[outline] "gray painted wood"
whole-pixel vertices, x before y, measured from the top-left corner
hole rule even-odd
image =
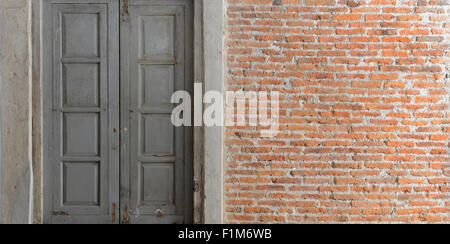
[[[43,203],[42,200],[42,190],[43,186],[42,181],[43,174],[42,173],[42,126],[42,91],[41,68],[41,48],[41,43],[40,32],[41,20],[40,16],[41,4],[41,0],[31,0],[32,16],[32,26],[31,30],[32,40],[32,102],[32,143],[33,149],[32,149],[33,177],[34,180],[33,185],[33,219],[32,223],[37,224],[42,224]]]
[[[192,130],[188,128],[175,128],[170,121],[173,106],[170,102],[172,93],[179,90],[191,91],[193,70],[192,65],[192,50],[191,1],[170,0],[172,1],[131,1],[128,9],[129,19],[124,19],[121,28],[122,48],[122,134],[121,198],[122,223],[192,223]]]
[[[118,223],[117,215],[119,199],[118,193],[119,165],[119,90],[118,21],[119,15],[118,2],[113,0],[71,1],[55,0],[45,2],[43,8],[43,57],[47,57],[43,63],[44,99],[44,143],[46,150],[44,156],[44,223]]]
[[[43,57],[51,57],[43,60],[44,102],[44,223],[118,223],[114,207],[119,207],[119,145],[122,153],[120,196],[121,221],[125,223],[192,223],[192,129],[171,127],[170,116],[173,106],[169,100],[173,91],[180,90],[192,91],[192,21],[191,2],[182,0],[158,1],[131,1],[130,6],[131,20],[121,24],[122,31],[121,58],[122,83],[120,87],[122,126],[119,132],[119,89],[118,76],[119,68],[118,0],[44,0],[43,11]],[[143,32],[142,39],[134,37]],[[121,145],[118,138],[122,132]]]

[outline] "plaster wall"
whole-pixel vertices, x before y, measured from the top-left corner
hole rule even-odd
[[[0,30],[2,34],[0,40],[0,69],[1,90],[0,88],[1,134],[0,196],[0,223],[30,223],[30,200],[32,196],[30,189],[31,176],[30,172],[31,156],[31,128],[30,63],[31,58],[30,53],[30,7],[31,1],[25,0],[1,0],[0,5]]]

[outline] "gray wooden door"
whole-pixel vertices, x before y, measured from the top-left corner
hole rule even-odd
[[[44,0],[42,13],[43,23],[43,70],[44,92],[44,168],[44,223],[118,223],[119,197],[119,87],[119,6],[118,0]]]
[[[44,127],[44,223],[120,223],[151,223],[192,223],[192,130],[188,128],[175,128],[170,121],[174,105],[170,102],[173,92],[180,90],[192,91],[193,80],[192,47],[192,8],[190,0],[44,0],[42,10],[42,36]],[[119,20],[122,14],[121,35],[119,37]],[[120,13],[119,2],[123,8]]]
[[[131,0],[124,8],[121,30],[122,76],[121,100],[122,106],[122,150],[121,173],[121,203],[122,223],[192,223],[192,131],[188,128],[175,128],[171,122],[171,114],[174,107],[170,100],[173,93],[180,90],[192,91],[192,29],[191,12],[192,8],[190,0]]]

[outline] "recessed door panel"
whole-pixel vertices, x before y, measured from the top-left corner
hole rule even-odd
[[[63,206],[99,206],[100,204],[100,166],[100,162],[65,162],[63,165],[62,177],[63,181]]]
[[[160,16],[154,15],[152,16],[140,16],[139,20],[141,29],[140,50],[140,58],[174,58],[176,47],[175,49],[176,32],[175,25],[176,17],[170,15]]]
[[[176,129],[172,124],[170,115],[152,114],[147,115],[142,115],[142,124],[140,128],[142,129],[142,141],[140,142],[142,150],[142,157],[161,157],[169,155],[175,155],[176,147],[175,139],[177,139],[175,135]]]
[[[170,100],[172,95],[175,91],[175,72],[176,68],[175,65],[156,65],[143,65],[139,68],[141,69],[140,79],[141,77],[140,84],[142,107],[149,109],[152,109],[165,112],[171,111],[173,107]]]
[[[100,117],[100,113],[80,113],[63,113],[63,129],[62,134],[63,152],[62,156],[67,157],[76,157],[83,156],[100,157],[101,149],[101,134],[102,126]]]
[[[99,29],[101,32],[100,24],[101,16],[97,13],[67,13],[62,13],[61,19],[62,23],[62,39],[63,57],[98,57],[99,55],[100,40]]]
[[[174,198],[175,199],[173,188],[174,190],[174,178],[175,172],[173,163],[143,163],[141,169],[141,176],[142,182],[140,183],[142,186],[139,198],[140,198],[141,204],[160,204],[166,206],[175,206]]]
[[[100,103],[99,99],[100,97],[100,69],[99,64],[81,63],[66,63],[62,65],[62,79],[63,99],[65,107],[99,107]]]

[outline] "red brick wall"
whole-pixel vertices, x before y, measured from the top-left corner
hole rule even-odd
[[[443,0],[227,0],[227,44],[228,65],[227,82],[228,90],[275,90],[281,92],[281,132],[276,138],[261,138],[256,127],[228,127],[226,131],[226,172],[225,179],[226,223],[375,223],[382,222],[397,223],[450,222],[450,177],[448,148],[450,132],[450,114],[447,106],[449,99],[447,79],[449,68],[449,1]]]

